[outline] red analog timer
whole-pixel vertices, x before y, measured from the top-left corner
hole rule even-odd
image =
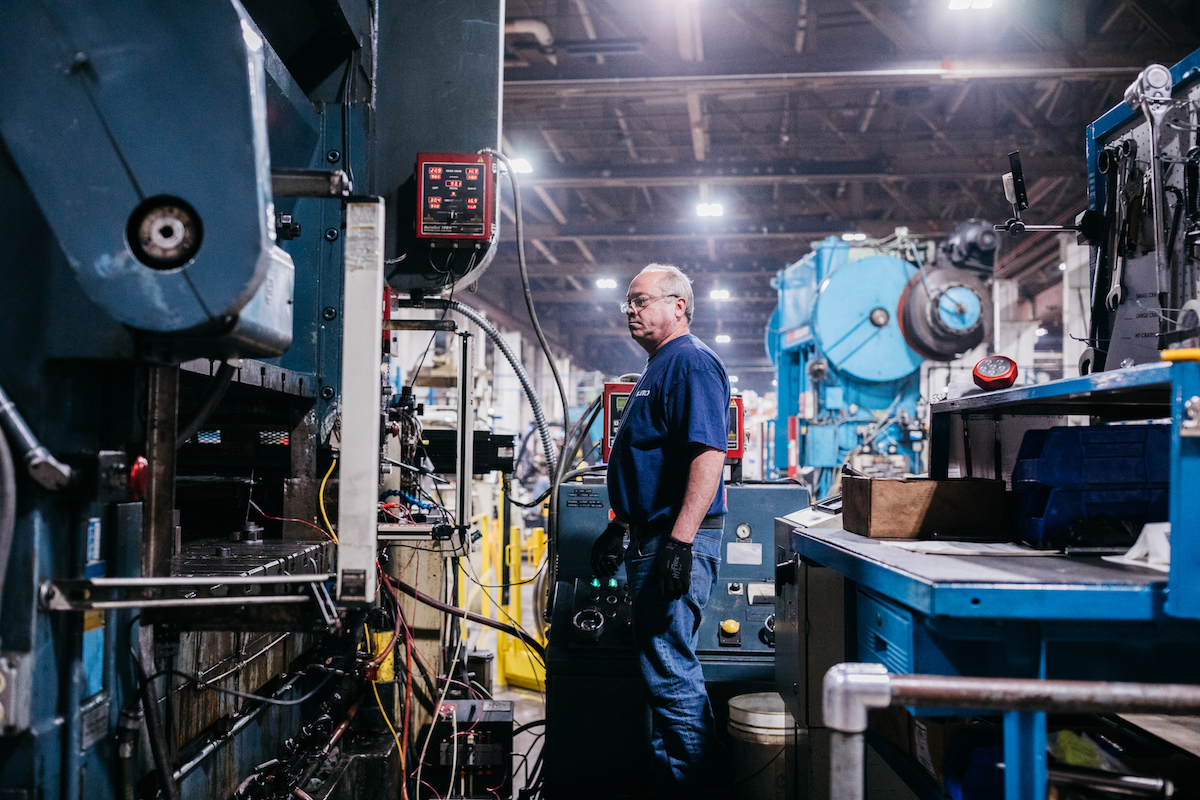
[[[1016,362],[1005,356],[995,355],[984,358],[977,363],[973,371],[973,379],[976,384],[986,390],[992,390],[1008,388],[1013,385],[1018,375]]]

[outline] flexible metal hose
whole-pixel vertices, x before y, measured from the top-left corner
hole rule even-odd
[[[546,458],[549,475],[554,476],[557,470],[557,459],[553,447],[553,442],[541,403],[524,368],[505,340],[494,326],[476,310],[455,300],[448,300],[447,304],[449,308],[465,316],[481,328],[501,351],[514,370],[529,399]]]
[[[0,430],[0,597],[2,597],[10,557],[15,536],[15,525],[17,494],[15,462],[6,435]]]

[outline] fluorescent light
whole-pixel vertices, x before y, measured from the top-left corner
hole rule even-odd
[[[772,381],[772,385],[773,387],[777,387],[778,385],[778,381],[777,379],[773,379]]]
[[[971,9],[985,9],[993,7],[993,0],[974,0],[971,4]]]
[[[949,10],[962,10],[970,8],[971,4],[971,0],[950,0],[949,5]]]
[[[858,241],[865,241],[867,237],[865,233],[844,233],[842,236],[842,240],[847,242]]]
[[[1044,327],[1040,327],[1036,329],[1035,333],[1039,338],[1048,334],[1048,330]]]
[[[514,158],[509,160],[510,167],[514,173],[532,173],[533,169],[532,165],[527,159],[521,158]]]
[[[702,217],[715,216],[723,216],[723,206],[718,203],[701,203],[696,206],[696,211],[697,215]]]
[[[1065,271],[1067,270],[1067,266],[1064,261],[1063,263],[1060,263],[1058,269],[1061,271]]]
[[[696,205],[696,215],[703,217],[711,216],[709,204],[704,203]]]
[[[730,294],[728,290],[719,289],[715,289],[710,292],[710,298],[716,300],[725,300],[729,299]]]
[[[617,283],[614,279],[604,278],[600,278],[595,281],[596,287],[602,289],[614,289],[617,287]]]
[[[731,342],[731,336],[724,334],[718,334],[715,338],[716,343],[720,343],[723,344]]]
[[[729,378],[729,383],[734,384],[738,383],[738,376],[734,375],[730,375]]]

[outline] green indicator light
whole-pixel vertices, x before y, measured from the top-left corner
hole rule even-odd
[[[615,578],[610,578],[608,583],[609,588],[618,588],[618,580]]]
[[[601,586],[601,582],[599,578],[593,578],[591,584],[594,588],[598,588]]]

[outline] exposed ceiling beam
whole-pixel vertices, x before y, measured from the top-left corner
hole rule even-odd
[[[913,156],[889,161],[880,158],[851,161],[799,161],[718,163],[616,164],[548,165],[545,169],[521,179],[522,186],[553,188],[588,188],[662,186],[691,187],[702,181],[711,184],[825,184],[846,181],[911,181],[998,180],[1008,162],[994,156],[995,165],[989,164],[979,156],[965,155],[954,157]],[[1026,174],[1051,177],[1080,175],[1081,159],[1073,156],[1024,158]]]
[[[906,87],[924,86],[962,80],[1023,81],[1047,79],[1091,82],[1104,77],[1132,79],[1144,66],[1147,53],[1126,49],[1109,53],[1089,52],[1090,66],[1074,66],[1063,56],[1046,53],[1032,54],[1018,62],[967,60],[955,58],[920,60],[874,69],[844,69],[765,73],[721,72],[721,68],[728,65],[711,62],[696,67],[697,74],[669,74],[629,76],[623,71],[596,77],[574,77],[534,78],[523,70],[518,77],[509,76],[504,82],[505,104],[543,97],[585,97],[590,100],[613,97],[625,100],[649,94],[681,95],[690,91],[743,93],[760,90],[779,92],[798,89]],[[1171,51],[1158,53],[1155,57],[1165,63],[1172,63],[1188,53]]]
[[[604,240],[627,241],[667,239],[693,239],[702,244],[706,236],[720,240],[746,238],[764,238],[809,239],[813,237],[854,232],[859,228],[853,220],[828,220],[821,218],[792,217],[785,220],[769,222],[739,220],[727,218],[703,221],[575,222],[560,226],[545,224],[528,224],[524,226],[526,236],[544,241],[583,240]],[[501,241],[515,241],[512,226],[502,226]],[[924,230],[923,224],[913,229]]]
[[[920,35],[904,20],[885,6],[880,0],[851,0],[851,5],[891,42],[899,54],[910,54],[920,49],[920,44],[927,39]]]

